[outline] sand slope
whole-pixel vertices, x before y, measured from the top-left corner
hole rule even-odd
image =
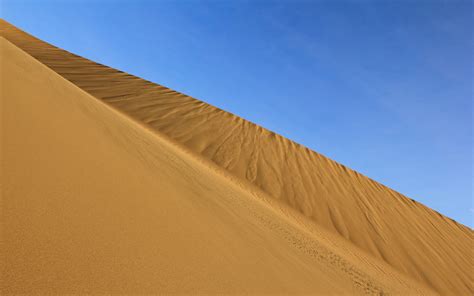
[[[462,294],[467,295],[472,293],[472,230],[321,155],[247,121],[197,100],[166,88],[82,58],[47,44],[3,22],[0,26],[1,35],[61,76],[96,98],[100,99],[146,126],[157,135],[171,140],[188,154],[201,157],[201,161],[211,161],[247,190],[261,191],[270,199],[282,201],[289,206],[284,217],[305,220],[304,215],[310,223],[297,222],[305,228],[323,227],[322,232],[333,240],[340,240],[346,249],[355,246],[354,257],[361,258],[366,254],[385,270],[394,268],[393,273],[401,277],[407,276],[430,288],[444,294]],[[323,276],[317,286],[333,291],[329,281],[325,285]],[[371,280],[379,282],[384,280],[372,280],[381,274],[367,271]],[[148,157],[152,150],[133,155],[142,158]],[[328,248],[334,253],[337,248],[332,245]],[[278,202],[276,208],[285,208]],[[404,278],[402,287],[408,285]],[[345,287],[339,283],[335,286]]]
[[[257,190],[253,190],[229,176],[221,169],[188,153],[172,142],[153,133],[85,93],[5,40],[0,38],[3,59],[2,70],[9,75],[2,75],[3,124],[2,135],[3,152],[2,243],[2,293],[124,293],[128,294],[166,292],[193,293],[266,293],[375,294],[391,292],[429,294],[434,292],[415,283],[383,264],[363,254],[342,239],[325,232]]]

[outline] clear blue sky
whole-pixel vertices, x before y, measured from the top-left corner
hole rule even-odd
[[[200,99],[266,127],[354,169],[466,225],[473,226],[472,169],[473,24],[472,1],[267,1],[263,2],[249,1],[32,1],[28,2],[1,0],[2,18],[50,43],[93,60],[164,85]]]

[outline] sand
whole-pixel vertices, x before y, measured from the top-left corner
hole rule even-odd
[[[2,293],[98,293],[273,294],[438,294],[472,295],[472,230],[382,185],[319,154],[252,123],[195,99],[150,82],[87,60],[45,43],[2,21],[0,25],[1,45],[1,173],[2,215],[1,219]]]

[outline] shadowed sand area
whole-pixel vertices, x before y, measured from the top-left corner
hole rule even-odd
[[[2,21],[0,25],[1,43],[1,165],[2,215],[1,219],[2,293],[146,293],[169,292],[183,293],[380,294],[435,294],[472,295],[472,230],[372,180],[304,147],[245,120],[195,99],[158,85],[90,61],[45,43]]]

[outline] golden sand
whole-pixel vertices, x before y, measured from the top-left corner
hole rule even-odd
[[[472,295],[473,245],[472,230],[370,179],[292,141],[236,116],[178,92],[77,56],[39,40],[0,20],[1,60],[1,244],[1,294],[32,293],[102,293],[279,294],[435,294]]]

